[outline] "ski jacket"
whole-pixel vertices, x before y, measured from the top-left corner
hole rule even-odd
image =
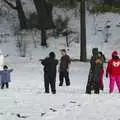
[[[109,60],[106,73],[110,75],[111,76],[120,76],[120,59],[119,58],[117,59],[113,59]]]
[[[14,69],[10,69],[8,70],[4,70],[0,71],[1,81],[2,83],[6,83],[11,82],[10,75],[10,74],[13,70]]]
[[[69,69],[69,64],[71,63],[70,56],[66,55],[64,56],[62,56],[60,62],[60,71],[64,71],[68,69]]]
[[[44,72],[50,76],[56,76],[56,72],[58,61],[59,60],[54,59],[49,57],[49,58],[44,59],[41,63],[44,67]]]

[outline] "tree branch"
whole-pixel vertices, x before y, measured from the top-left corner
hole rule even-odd
[[[13,4],[6,0],[3,1],[8,4],[11,8],[17,10],[17,7],[13,5]]]

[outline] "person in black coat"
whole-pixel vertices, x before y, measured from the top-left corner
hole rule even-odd
[[[62,57],[61,57],[59,69],[59,79],[60,81],[59,86],[62,86],[63,85],[63,81],[65,77],[66,86],[70,86],[70,82],[69,73],[69,66],[71,62],[70,58],[67,54],[65,49],[62,49],[61,52]]]
[[[87,94],[91,94],[91,92],[93,89],[95,94],[99,94],[99,89],[100,75],[102,66],[102,62],[99,57],[98,52],[98,48],[93,48],[92,52],[93,54],[92,58],[91,56],[90,64],[90,68],[89,73],[88,80],[86,88],[86,92]]]
[[[43,59],[41,63],[44,67],[44,81],[45,89],[45,93],[49,93],[49,85],[50,85],[52,93],[55,94],[56,94],[56,84],[55,86],[56,82],[56,73],[57,69],[56,71],[57,68],[58,60],[55,59],[55,53],[54,52],[50,52],[49,55],[49,57],[44,59],[44,61]]]

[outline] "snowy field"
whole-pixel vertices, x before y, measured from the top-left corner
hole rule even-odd
[[[44,91],[43,68],[38,60],[47,56],[50,51],[54,51],[56,53],[58,60],[60,57],[60,49],[65,48],[67,49],[65,42],[65,37],[60,37],[56,39],[53,37],[49,37],[47,41],[48,45],[48,48],[44,48],[40,46],[40,31],[33,35],[33,31],[26,31],[24,36],[24,40],[26,43],[26,58],[20,58],[20,52],[17,46],[17,37],[15,36],[15,32],[17,29],[19,23],[16,14],[14,10],[4,8],[8,15],[4,14],[0,18],[0,48],[5,56],[9,56],[5,58],[5,62],[9,67],[14,69],[14,72],[12,74],[12,81],[9,89],[0,90],[0,120],[62,120],[120,120],[120,96],[116,89],[114,93],[110,95],[108,92],[108,87],[109,81],[105,77],[104,80],[105,88],[103,92],[100,93],[100,95],[86,95],[85,92],[89,68],[89,63],[84,63],[76,62],[72,63],[70,72],[71,82],[70,88],[65,86],[61,87],[58,86],[59,82],[58,75],[56,80],[57,94],[55,95],[49,94],[45,94]],[[99,14],[95,16],[87,12],[86,18],[87,36],[87,57],[90,58],[92,48],[97,47],[104,52],[107,59],[110,58],[112,50],[118,50],[120,53],[120,15],[111,13]],[[79,12],[75,18],[74,14],[74,10],[69,10],[71,11],[55,8],[54,9],[53,14],[54,19],[58,15],[62,15],[63,17],[68,16],[70,19],[69,24],[69,28],[76,32],[80,35],[80,20]],[[80,43],[72,42],[69,49],[68,53],[72,58],[79,59],[80,57]],[[35,11],[32,0],[21,0],[28,3],[24,5],[25,14],[28,16],[31,13]],[[109,33],[110,36],[107,43],[104,42],[105,38],[105,33],[104,29],[107,21],[109,21],[110,28]],[[33,36],[37,42],[37,47],[36,45],[36,49],[34,45]],[[74,36],[71,36],[70,39],[74,38]],[[78,36],[79,41],[81,36]]]
[[[0,93],[0,120],[57,120],[111,120],[120,120],[120,96],[117,92],[117,90],[115,91],[113,95],[109,95],[108,92],[108,81],[105,77],[104,81],[105,85],[105,90],[98,95],[86,95],[85,92],[85,87],[87,82],[87,78],[89,65],[88,63],[81,63],[77,62],[73,63],[72,62],[70,74],[71,72],[71,85],[70,87],[62,86],[64,87],[59,87],[58,85],[59,81],[57,76],[57,95],[47,94],[44,93],[43,74],[43,69],[40,63],[22,61],[23,62],[8,62],[11,66],[9,67],[14,68],[14,72],[12,74],[12,81],[9,89],[1,90]]]

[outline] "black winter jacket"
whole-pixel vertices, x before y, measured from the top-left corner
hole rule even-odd
[[[51,57],[44,59],[41,63],[44,67],[44,72],[50,76],[56,76],[56,70],[57,72],[56,68],[57,69],[58,60],[57,60],[53,58],[49,58]]]

